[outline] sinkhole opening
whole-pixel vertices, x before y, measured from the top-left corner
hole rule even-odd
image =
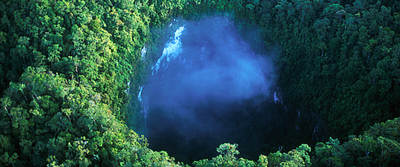
[[[239,156],[248,159],[257,160],[259,155],[277,151],[280,147],[289,150],[310,139],[304,139],[305,133],[311,131],[302,127],[305,122],[301,120],[301,112],[288,110],[279,95],[279,87],[275,84],[277,78],[274,65],[272,61],[276,55],[272,53],[260,53],[241,37],[233,21],[226,17],[213,17],[198,21],[187,21],[175,22],[170,24],[178,24],[174,34],[168,42],[163,45],[163,52],[151,68],[151,72],[145,84],[140,87],[138,98],[142,106],[142,112],[145,122],[142,131],[148,139],[150,148],[158,151],[165,150],[178,161],[190,164],[194,161],[217,156],[216,148],[222,143],[238,143]]]

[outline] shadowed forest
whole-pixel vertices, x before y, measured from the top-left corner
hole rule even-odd
[[[173,0],[101,0],[38,0],[34,1],[20,0],[0,1],[0,166],[394,166],[400,164],[400,52],[400,2],[389,0]],[[167,150],[159,151],[151,149],[151,144],[141,130],[145,124],[138,97],[142,85],[149,81],[149,69],[158,59],[164,45],[174,32],[165,30],[177,18],[189,21],[199,21],[216,15],[229,17],[240,35],[252,48],[274,53],[275,81],[288,112],[285,117],[276,120],[281,127],[271,139],[263,138],[267,144],[261,148],[250,144],[239,144],[222,141],[213,154],[191,162],[174,158]],[[302,135],[287,133],[285,125],[297,119],[299,110],[302,118],[297,125],[304,130]],[[238,153],[242,149],[260,151],[256,158]],[[256,113],[261,120],[271,114],[259,109]],[[283,148],[273,144],[281,139],[287,143]],[[143,58],[143,51],[146,46],[149,57]],[[191,155],[193,149],[180,154]],[[257,131],[270,128],[263,125]],[[235,77],[228,77],[229,82]],[[244,127],[238,131],[248,130]],[[239,116],[241,112],[234,110]]]

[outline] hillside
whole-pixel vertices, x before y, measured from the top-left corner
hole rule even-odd
[[[152,60],[142,61],[141,54],[142,47],[155,45],[158,38],[153,31],[167,26],[172,18],[183,18],[189,20],[196,20],[217,14],[227,14],[243,24],[239,28],[246,39],[246,26],[255,25],[261,27],[262,38],[267,50],[279,49],[279,54],[274,62],[278,68],[278,84],[287,107],[301,109],[308,119],[304,124],[317,121],[310,116],[318,114],[323,120],[325,133],[333,137],[317,143],[315,147],[304,144],[288,152],[263,153],[257,162],[237,157],[237,144],[224,143],[217,150],[220,155],[209,160],[197,160],[191,165],[198,166],[306,166],[391,166],[399,163],[400,147],[399,142],[400,90],[399,46],[400,35],[400,3],[396,1],[381,0],[273,0],[269,1],[219,0],[141,0],[137,1],[123,0],[90,1],[78,0],[40,0],[34,1],[11,0],[0,2],[0,102],[0,162],[2,166],[185,166],[163,151],[154,151],[148,148],[147,139],[133,131],[140,123],[125,124],[136,120],[140,115],[137,106],[128,105],[137,98],[126,93],[136,95],[146,76],[145,69]]]

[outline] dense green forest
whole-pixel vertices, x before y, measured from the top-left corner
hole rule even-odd
[[[239,158],[238,144],[221,143],[217,151],[220,155],[209,160],[196,161],[190,165],[199,166],[391,166],[400,163],[400,108],[400,35],[400,2],[388,0],[195,0],[106,0],[102,1],[84,0],[9,0],[0,2],[0,91],[1,95],[0,122],[0,166],[172,166],[185,166],[163,151],[157,152],[150,149],[145,137],[139,135],[125,124],[140,112],[127,106],[130,98],[126,92],[138,92],[146,62],[141,61],[141,50],[145,44],[151,46],[156,37],[151,30],[164,27],[173,18],[179,17],[192,20],[215,14],[226,14],[247,25],[259,25],[267,49],[281,48],[275,62],[278,67],[279,85],[286,103],[292,108],[300,108],[309,114],[318,114],[323,118],[327,133],[333,138],[310,147],[306,143],[288,152],[265,153],[256,161]]]

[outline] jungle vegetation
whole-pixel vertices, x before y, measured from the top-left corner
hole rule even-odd
[[[149,148],[145,137],[137,135],[126,123],[140,111],[127,107],[130,98],[125,91],[138,92],[145,64],[141,59],[141,48],[155,40],[150,29],[165,27],[172,18],[198,19],[204,16],[227,13],[235,19],[260,26],[266,46],[280,46],[280,53],[276,60],[279,78],[278,83],[286,103],[309,113],[316,113],[323,118],[327,132],[333,138],[310,147],[305,143],[287,152],[265,153],[256,161],[239,158],[238,144],[222,143],[217,151],[220,155],[214,158],[196,161],[190,165],[199,166],[389,166],[400,163],[400,104],[400,35],[400,2],[388,0],[170,0],[35,0],[8,0],[0,2],[0,102],[0,166],[185,166],[163,151],[154,151]]]

